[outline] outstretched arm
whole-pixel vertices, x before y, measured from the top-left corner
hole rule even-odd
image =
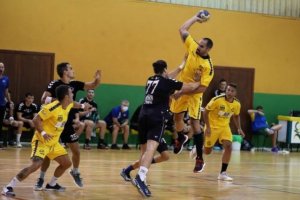
[[[168,73],[168,77],[172,79],[173,79],[178,75],[180,71],[182,71],[185,66],[186,61],[187,57],[187,55],[185,55],[183,60],[181,64],[174,70]]]
[[[179,30],[181,38],[182,38],[183,42],[185,42],[185,40],[189,34],[188,29],[189,31],[189,29],[194,23],[199,22],[201,23],[207,21],[205,20],[200,18],[196,15],[194,16],[189,19],[181,26]]]
[[[84,88],[85,90],[94,89],[100,84],[101,78],[101,70],[97,70],[94,76],[94,81],[90,82],[85,82]]]

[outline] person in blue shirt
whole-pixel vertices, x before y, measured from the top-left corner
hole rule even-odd
[[[8,77],[4,75],[5,67],[3,63],[1,61],[0,63],[0,135],[2,135],[2,131],[3,121],[5,114],[7,101],[8,102],[9,104],[13,104],[8,93],[9,82],[9,78]],[[2,148],[7,146],[7,142],[2,145],[3,144],[0,144],[0,148]],[[5,97],[7,100],[6,102]],[[13,119],[14,118],[10,119],[13,120]]]
[[[117,144],[117,136],[120,131],[123,135],[123,140],[124,138],[122,150],[123,149],[131,149],[128,145],[129,129],[129,110],[128,112],[129,105],[129,101],[127,100],[122,100],[121,105],[114,107],[110,112],[104,119],[107,125],[107,127],[112,133],[112,142],[111,149],[120,149]]]
[[[252,129],[253,132],[254,130],[254,133],[260,133],[270,135],[272,138],[272,147],[271,151],[277,153],[278,151],[277,144],[276,146],[276,141],[278,134],[279,130],[283,127],[282,126],[281,124],[272,124],[270,127],[265,116],[265,114],[262,106],[257,106],[257,108],[255,109],[249,109],[248,112],[251,118],[252,124],[251,123]]]

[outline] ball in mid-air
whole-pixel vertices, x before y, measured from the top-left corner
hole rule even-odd
[[[203,20],[207,21],[210,17],[210,13],[206,10],[200,10],[198,14],[197,13],[197,17],[198,17]]]

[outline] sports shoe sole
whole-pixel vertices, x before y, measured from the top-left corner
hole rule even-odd
[[[72,173],[72,169],[71,171],[70,169],[69,174],[71,176],[74,183],[78,188],[83,188],[83,185],[81,186],[77,184],[74,178],[71,173]]]
[[[46,188],[45,186],[45,191],[52,191],[61,192],[65,192],[66,188],[61,189],[57,190],[58,189]]]
[[[43,191],[43,187],[39,188],[34,187],[34,191]]]
[[[232,182],[233,180],[234,179],[229,180],[225,180],[225,179],[218,178],[219,181],[223,181]]]
[[[185,139],[181,146],[181,149],[176,153],[173,154],[180,154],[182,152],[184,144],[188,141],[188,136],[184,135]]]
[[[195,173],[201,173],[203,171],[206,164],[204,162],[202,169],[198,171],[192,171]]]
[[[152,195],[150,194],[151,195],[146,195],[142,190],[138,184],[136,182],[134,178],[132,181],[133,186],[135,186],[140,194],[144,197],[149,197]]]
[[[131,177],[130,180],[123,171],[123,169],[120,173],[120,176],[127,182],[132,181]]]

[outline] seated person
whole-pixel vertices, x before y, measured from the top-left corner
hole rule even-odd
[[[225,90],[226,90],[227,83],[225,79],[221,79],[219,82],[218,87],[219,88],[215,90],[214,95],[214,96],[218,96],[224,94],[225,94]]]
[[[263,111],[263,107],[261,106],[256,106],[258,107],[254,110],[248,110],[248,112],[251,118],[252,124],[252,130],[256,133],[261,133],[270,135],[272,138],[272,152],[278,152],[278,149],[276,145],[276,141],[278,133],[278,132],[282,127],[282,125],[278,124],[274,124],[270,127],[268,124],[267,120]]]
[[[84,98],[79,100],[80,103],[89,103],[92,107],[91,109],[87,111],[83,111],[79,113],[82,121],[84,122],[86,130],[85,132],[86,134],[86,138],[84,146],[85,149],[90,149],[90,145],[89,144],[93,130],[99,128],[99,138],[97,148],[100,149],[107,149],[107,143],[105,143],[106,122],[104,120],[100,120],[100,117],[98,111],[98,106],[96,102],[94,101],[94,97],[95,93],[93,89],[91,89],[87,91],[87,96]]]
[[[104,119],[106,123],[108,128],[112,133],[112,142],[111,149],[120,149],[117,145],[117,136],[120,131],[123,133],[123,145],[122,149],[131,149],[128,145],[129,129],[129,110],[128,112],[129,105],[129,101],[127,100],[123,100],[120,106],[117,106],[112,109],[108,115]]]
[[[3,125],[9,128],[10,129],[11,127],[14,133],[14,130],[16,127],[17,131],[16,136],[17,148],[21,148],[22,146],[21,141],[20,143],[21,133],[22,135],[23,122],[18,120],[15,120],[13,116],[14,114],[14,104],[12,103],[7,102],[6,105],[5,115],[3,121]],[[5,133],[4,136],[5,136],[3,140],[4,146],[7,146],[7,136]],[[10,93],[9,94],[10,96]]]
[[[34,102],[33,104],[34,98],[34,97],[31,93],[27,93],[26,92],[24,101],[23,101],[17,105],[17,118],[18,120],[23,122],[24,123],[24,127],[31,129],[34,128],[33,119],[37,114],[39,110],[38,111],[38,107]]]

